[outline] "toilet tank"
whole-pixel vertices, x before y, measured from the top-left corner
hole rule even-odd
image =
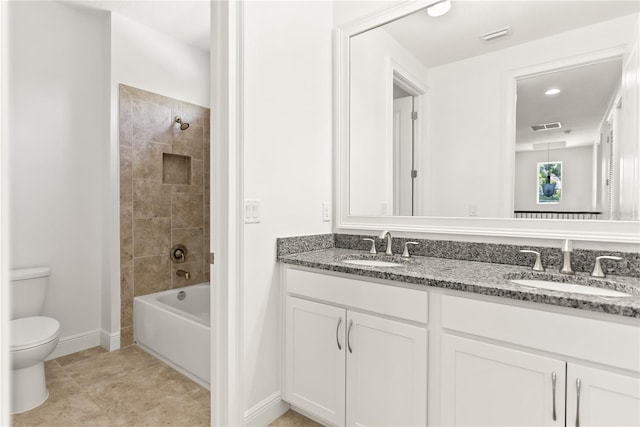
[[[16,319],[41,315],[42,313],[47,287],[50,268],[46,267],[34,267],[36,268],[16,269],[10,271],[10,319]]]

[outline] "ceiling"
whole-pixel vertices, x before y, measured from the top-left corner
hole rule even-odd
[[[423,10],[383,26],[388,33],[409,50],[428,68],[491,52],[573,29],[640,11],[640,2],[636,0],[626,1],[585,1],[546,1],[514,0],[506,1],[452,0],[451,10],[443,16],[435,18],[430,16]],[[512,27],[508,36],[487,42],[482,39],[481,35],[501,29],[507,27]]]
[[[69,3],[102,10],[107,10],[122,15],[198,49],[208,52],[210,51],[210,0],[186,0],[182,1],[174,0],[122,0],[118,1],[100,0],[76,0]]]
[[[530,144],[537,142],[555,142],[566,141],[567,147],[590,145],[594,143],[602,121],[612,101],[612,97],[620,81],[622,73],[622,58],[616,59],[518,80],[517,87],[516,140],[521,149],[531,149]],[[561,121],[563,128],[535,132],[531,129],[532,125],[542,124]],[[545,95],[545,91],[551,88],[560,88],[561,92],[555,95]]]

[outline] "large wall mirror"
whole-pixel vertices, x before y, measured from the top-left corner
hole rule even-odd
[[[405,217],[449,219],[559,219],[575,221],[638,221],[640,217],[639,107],[640,89],[639,52],[639,1],[459,1],[407,3],[340,29],[337,49],[339,111],[337,163],[340,223],[425,224]],[[440,16],[432,11],[450,6],[448,12]]]

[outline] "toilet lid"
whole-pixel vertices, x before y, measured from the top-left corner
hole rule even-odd
[[[27,349],[41,345],[51,341],[58,337],[60,329],[60,325],[58,321],[50,317],[37,316],[11,320],[10,325],[11,337],[10,342],[12,351]]]

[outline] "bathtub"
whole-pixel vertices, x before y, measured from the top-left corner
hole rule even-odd
[[[208,282],[200,284],[156,293],[134,298],[134,342],[144,350],[150,353],[208,389],[210,388],[210,287]],[[183,299],[178,298],[184,295]]]

